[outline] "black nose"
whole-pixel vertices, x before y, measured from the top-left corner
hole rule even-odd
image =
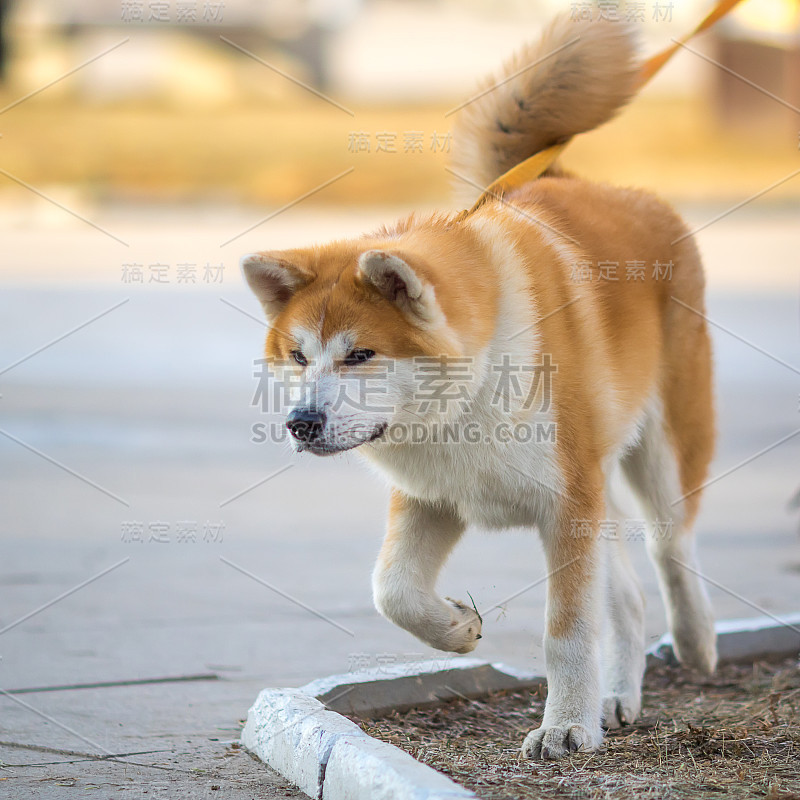
[[[286,425],[292,436],[299,441],[309,442],[319,437],[325,424],[325,415],[319,411],[307,409],[294,409],[288,414]]]

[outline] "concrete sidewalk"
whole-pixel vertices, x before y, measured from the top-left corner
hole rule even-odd
[[[371,605],[369,576],[384,526],[387,489],[350,454],[329,461],[290,455],[283,445],[254,442],[253,424],[272,422],[251,405],[257,382],[251,375],[264,336],[256,302],[245,292],[226,250],[222,284],[177,285],[178,261],[213,262],[207,243],[237,228],[226,220],[192,238],[130,223],[134,252],[96,250],[97,233],[70,231],[71,263],[83,254],[101,281],[22,280],[11,249],[1,256],[4,274],[17,276],[0,296],[0,540],[0,689],[19,692],[0,696],[0,786],[10,798],[71,798],[92,785],[113,797],[296,797],[279,778],[232,746],[250,704],[264,686],[297,686],[319,676],[435,656],[446,659],[379,617]],[[699,238],[711,274],[708,315],[715,323],[720,442],[698,527],[700,557],[719,618],[788,612],[800,609],[800,554],[796,517],[785,506],[800,484],[797,282],[759,280],[771,260],[797,265],[800,235],[795,223],[752,216],[723,220]],[[544,592],[542,552],[534,534],[469,532],[443,574],[441,592],[460,598],[470,591],[480,608],[498,607],[486,617],[483,640],[475,656],[541,670]],[[644,578],[651,641],[664,632],[664,615],[642,543],[632,543],[633,557]],[[131,285],[118,280],[122,262],[170,265],[171,285]],[[57,235],[27,239],[25,263],[55,264],[65,243]],[[737,261],[729,281],[720,280],[733,259],[731,239],[752,265],[749,287]],[[268,232],[254,231],[235,246],[237,253],[264,246]],[[107,310],[93,322],[9,369],[14,363]],[[116,683],[102,688],[70,688],[86,683]],[[180,677],[176,682],[131,682]],[[698,213],[697,224],[714,215]]]

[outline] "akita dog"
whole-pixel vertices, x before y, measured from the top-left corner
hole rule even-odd
[[[434,590],[438,573],[467,526],[538,528],[543,544],[548,577],[545,637],[548,695],[541,727],[527,735],[522,752],[533,758],[553,759],[602,744],[602,730],[632,722],[640,712],[644,651],[643,594],[624,551],[625,519],[610,491],[612,474],[625,477],[649,518],[648,552],[655,563],[677,655],[684,664],[710,672],[716,663],[715,631],[709,602],[698,574],[691,529],[714,444],[710,340],[704,320],[704,278],[698,252],[686,227],[669,206],[644,191],[591,184],[552,166],[537,180],[488,195],[469,212],[410,219],[355,240],[243,257],[244,274],[268,317],[267,360],[297,383],[287,421],[295,449],[325,456],[356,448],[393,483],[387,532],[373,575],[374,601],[379,612],[435,649],[469,653],[481,637],[482,619],[468,604],[440,597]],[[552,25],[537,45],[523,49],[461,114],[456,172],[482,187],[527,158],[607,120],[634,94],[638,67],[630,29],[619,23],[575,23],[563,18]]]

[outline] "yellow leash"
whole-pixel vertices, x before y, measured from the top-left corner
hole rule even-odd
[[[707,30],[732,10],[742,0],[721,0],[693,31],[644,63],[641,69],[637,83],[637,89],[643,87],[672,57],[679,49],[697,35]]]
[[[507,171],[486,188],[476,203],[467,213],[472,213],[490,198],[501,196],[510,189],[516,188],[541,176],[555,161],[570,142],[566,140],[537,153]],[[635,89],[641,89],[674,55],[680,48],[696,36],[705,31],[730,12],[741,0],[719,0],[712,10],[695,29],[669,47],[649,59],[641,66]]]
[[[518,187],[539,177],[552,165],[566,147],[570,140],[568,140],[538,152],[532,156],[516,165],[498,178],[488,187],[484,191],[469,213],[476,209],[489,199],[503,194],[508,190]]]

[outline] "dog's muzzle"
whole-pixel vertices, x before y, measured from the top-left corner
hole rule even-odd
[[[319,438],[323,431],[326,419],[325,414],[317,410],[305,409],[294,409],[289,414],[287,418],[286,425],[292,436],[297,440],[303,443],[310,443]]]

